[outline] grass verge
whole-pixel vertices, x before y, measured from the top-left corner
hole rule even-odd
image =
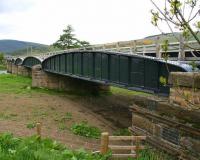
[[[12,136],[14,135],[8,133],[0,135],[0,159],[3,160],[106,160],[111,155],[107,155],[93,154],[92,153],[88,151],[80,150],[74,151],[67,148],[63,145],[51,139],[42,139],[36,136],[29,137],[25,138],[17,138]]]

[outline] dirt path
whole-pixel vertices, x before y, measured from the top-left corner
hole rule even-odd
[[[70,127],[76,122],[87,121],[91,126],[96,126],[102,130],[100,131],[107,131],[111,133],[119,127],[118,122],[114,120],[117,115],[115,114],[120,114],[117,110],[113,108],[112,104],[108,104],[105,98],[98,98],[90,97],[85,98],[63,95],[50,95],[41,93],[29,95],[11,94],[6,94],[0,93],[0,132],[10,132],[18,136],[29,136],[35,133],[35,129],[26,128],[28,124],[33,124],[36,122],[42,122],[42,136],[49,137],[53,138],[65,144],[69,147],[74,149],[85,148],[85,149],[98,150],[99,146],[99,140],[90,139],[75,135],[70,131]],[[132,120],[128,118],[131,115],[126,115],[127,107],[124,112],[124,116],[121,116],[121,121],[125,120],[123,124],[129,125],[126,121]],[[71,119],[62,121],[63,117],[68,113],[72,114],[71,115]],[[123,110],[121,113],[123,114]]]

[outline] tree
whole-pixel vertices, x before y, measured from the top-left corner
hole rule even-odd
[[[199,0],[160,0],[160,4],[162,2],[163,6],[162,6],[154,1],[156,0],[150,0],[154,6],[155,6],[156,10],[151,10],[152,16],[152,24],[157,27],[158,27],[160,31],[161,29],[159,26],[159,21],[166,22],[166,23],[170,30],[177,39],[179,38],[174,34],[174,30],[178,30],[181,31],[183,36],[185,40],[186,40],[190,39],[189,38],[191,34],[197,42],[198,42],[199,46],[196,47],[187,45],[187,47],[189,47],[195,50],[200,49],[200,39],[198,36],[198,34],[200,30],[200,5]]]
[[[199,46],[189,46],[191,45],[187,44],[184,45],[195,50],[199,50],[200,48],[200,39],[198,36],[198,34],[200,30],[200,5],[199,0],[160,0],[160,2],[163,2],[163,6],[159,5],[154,1],[156,0],[150,0],[154,6],[155,6],[156,10],[151,10],[152,16],[152,21],[151,21],[154,26],[158,27],[161,32],[162,32],[161,27],[160,29],[159,22],[162,21],[166,22],[166,23],[170,30],[173,34],[175,38],[180,39],[174,34],[174,30],[178,29],[178,30],[182,32],[182,36],[183,36],[185,40],[188,40],[190,36],[193,36],[196,41],[197,41],[198,45]],[[186,94],[185,90],[180,88],[180,86],[177,79],[177,82],[175,92],[177,92],[180,98],[181,97],[185,101],[188,108],[191,108],[200,109],[194,102],[194,97],[196,90],[194,86],[192,88],[192,92],[189,92]],[[167,51],[168,49],[168,40],[167,40],[163,42],[162,48],[165,54],[164,58],[167,63],[168,57]],[[166,85],[167,83],[167,78],[165,77],[160,77],[160,83]],[[194,70],[196,64],[192,64]],[[169,73],[168,67],[166,62],[166,67]]]
[[[73,35],[74,30],[71,25],[69,25],[66,27],[67,28],[63,30],[63,34],[61,35],[60,36],[59,40],[54,43],[53,46],[61,49],[67,49],[76,48],[85,47],[89,46],[89,42],[85,41],[82,41],[76,38],[75,35],[74,33]]]
[[[3,65],[4,63],[4,54],[2,53],[0,53],[0,65]]]

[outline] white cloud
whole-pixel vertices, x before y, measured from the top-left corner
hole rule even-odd
[[[6,14],[0,15],[0,26],[4,24],[12,28],[9,33],[0,30],[0,39],[16,39],[37,42],[41,43],[50,44],[56,41],[66,25],[70,24],[74,27],[77,37],[83,40],[86,40],[92,43],[101,43],[125,40],[137,39],[146,36],[159,33],[157,29],[151,25],[150,21],[151,19],[150,10],[152,7],[151,3],[147,0],[133,1],[135,0],[28,0],[32,6],[25,10],[19,10],[15,12],[7,12]],[[26,0],[18,0],[19,4],[23,4]]]

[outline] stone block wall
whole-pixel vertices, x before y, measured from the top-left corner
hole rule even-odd
[[[169,78],[169,82],[171,86],[170,91],[170,101],[171,103],[175,103],[184,107],[191,109],[196,108],[200,108],[200,73],[198,72],[190,72],[186,73],[178,72],[173,72],[175,73],[171,73]]]
[[[20,66],[14,64],[11,62],[7,62],[7,72],[13,74],[24,76],[31,77],[32,73],[32,70],[29,68],[22,66],[18,65]]]
[[[12,63],[12,69],[11,73],[13,74],[17,74],[18,72],[18,66]]]
[[[12,63],[9,61],[7,61],[7,71],[8,73],[12,73]]]
[[[91,94],[98,94],[101,92],[109,92],[109,86],[107,85],[100,84],[83,80],[73,78],[56,74],[45,72],[41,69],[41,65],[37,65],[32,67],[32,87],[42,87],[50,89],[64,90],[65,91],[74,92],[82,94],[88,93]]]
[[[18,75],[30,77],[32,76],[32,69],[22,66],[17,66],[18,68],[17,76]]]
[[[147,141],[156,147],[160,148],[173,155],[183,160],[200,160],[200,108],[198,108],[198,103],[194,103],[194,106],[191,106],[191,103],[196,98],[200,98],[199,89],[199,73],[172,73],[170,76],[170,83],[173,84],[179,80],[179,85],[173,85],[172,87],[169,99],[165,99],[157,97],[149,97],[133,96],[133,105],[129,108],[132,112],[132,125],[130,129],[134,135],[147,135]],[[195,98],[191,99],[187,99],[187,103],[183,103],[186,98],[174,91],[177,87],[184,92],[188,92],[194,96]],[[193,88],[195,85],[195,91]],[[189,102],[190,106],[188,107]]]

